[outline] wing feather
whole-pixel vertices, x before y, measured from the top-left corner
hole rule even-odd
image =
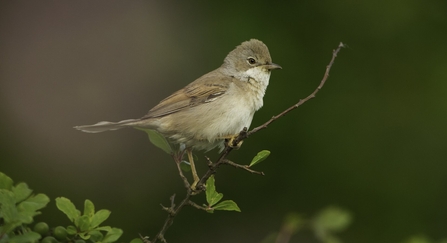
[[[200,104],[212,102],[218,99],[224,95],[228,89],[232,81],[232,78],[217,72],[213,71],[201,77],[180,90],[179,90],[163,100],[156,106],[151,109],[142,119],[150,118],[161,117],[200,105]]]

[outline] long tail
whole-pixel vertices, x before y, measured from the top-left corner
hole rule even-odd
[[[130,120],[125,120],[117,122],[114,122],[102,121],[92,125],[88,125],[76,126],[74,128],[81,131],[89,133],[97,133],[107,131],[117,130],[123,128],[128,127],[133,125],[131,124],[141,120],[137,119],[128,119]]]

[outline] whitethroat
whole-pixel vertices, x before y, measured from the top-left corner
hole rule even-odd
[[[199,180],[195,167],[191,150],[210,150],[216,147],[223,149],[225,139],[231,139],[237,136],[243,129],[250,126],[255,112],[263,106],[263,99],[272,70],[281,69],[279,65],[273,63],[267,46],[259,40],[252,39],[242,43],[229,53],[220,67],[206,74],[164,99],[141,118],[124,120],[119,122],[110,122],[104,121],[91,125],[76,126],[75,129],[90,133],[94,133],[130,127],[135,127],[156,130],[174,144],[180,144],[180,148],[186,149],[194,180],[193,189]]]

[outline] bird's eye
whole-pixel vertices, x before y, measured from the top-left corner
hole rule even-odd
[[[247,59],[248,63],[252,65],[256,63],[256,60],[253,58],[251,57]]]

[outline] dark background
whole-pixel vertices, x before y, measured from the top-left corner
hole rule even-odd
[[[350,46],[339,54],[327,83],[317,97],[247,140],[239,151],[232,152],[230,159],[247,164],[258,151],[268,148],[272,155],[256,168],[267,173],[262,177],[231,168],[222,168],[216,176],[217,190],[238,203],[243,213],[221,212],[210,214],[187,207],[180,214],[166,236],[169,242],[259,242],[270,232],[278,230],[285,215],[293,211],[309,216],[330,204],[348,209],[354,216],[353,226],[339,236],[346,242],[399,242],[414,234],[424,234],[436,240],[447,236],[447,155],[447,2],[418,0],[396,1],[308,1],[285,2],[275,1],[227,1],[211,4],[207,1],[187,2],[157,1],[0,1],[0,170],[18,182],[25,181],[36,192],[45,193],[53,199],[58,196],[68,197],[81,208],[85,199],[91,199],[98,209],[105,208],[113,212],[106,224],[124,229],[123,242],[142,234],[152,236],[159,230],[166,216],[159,204],[168,205],[171,194],[184,195],[183,185],[169,156],[149,143],[145,133],[131,129],[92,135],[73,130],[72,126],[141,117],[160,100],[207,72],[220,66],[226,54],[243,41],[256,37],[267,44],[274,62],[282,66],[283,70],[273,72],[262,110],[255,115],[253,128],[311,93],[320,81],[333,50],[342,41]],[[49,222],[52,226],[69,224],[68,219],[56,210],[54,199],[36,220]],[[197,163],[202,172],[206,168],[202,153]],[[204,196],[198,196],[196,203],[205,203]],[[215,160],[217,153],[212,151],[206,154]]]

